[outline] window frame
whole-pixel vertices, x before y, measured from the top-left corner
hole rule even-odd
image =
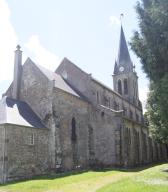
[[[117,83],[118,88],[118,92],[121,96],[122,94],[122,81],[119,79]]]

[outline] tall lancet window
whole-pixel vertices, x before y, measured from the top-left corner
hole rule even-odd
[[[121,80],[118,80],[118,93],[122,95],[122,84]]]
[[[128,83],[127,79],[124,79],[124,94],[127,95],[128,93]]]
[[[76,121],[74,117],[73,116],[71,123],[71,132],[72,130],[71,135],[71,140],[74,142],[76,142],[77,138],[76,133]]]

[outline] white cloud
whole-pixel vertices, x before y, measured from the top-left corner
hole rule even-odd
[[[11,18],[11,13],[7,3],[6,0],[0,0],[0,68],[1,66],[0,75],[0,85],[1,83],[0,91],[0,95],[7,89],[9,85],[13,78],[14,57],[14,51],[16,47],[18,40],[17,35],[13,26],[12,25],[10,18]],[[34,36],[31,36],[26,44],[27,47],[29,51],[35,58],[32,57],[33,61],[34,60],[41,65],[45,66],[47,68],[54,70],[57,66],[60,61],[58,57],[44,48],[39,41],[39,40],[38,36],[32,35]],[[25,60],[27,53],[24,49],[23,52],[23,60]]]
[[[120,24],[121,23],[119,18],[115,16],[110,16],[109,21],[110,19],[110,26],[113,27],[119,26]]]
[[[5,0],[0,0],[0,63],[1,67],[0,74],[0,81],[12,79],[13,70],[14,54],[14,50],[16,46],[17,42],[17,36],[13,27],[10,21],[10,11],[8,5]]]
[[[51,70],[55,70],[58,65],[60,62],[60,60],[58,56],[57,56],[53,53],[52,53],[42,46],[40,42],[39,37],[38,35],[32,35],[29,39],[27,43],[25,45],[26,49],[27,48],[29,52],[33,54],[33,58],[32,58],[34,61],[42,66],[46,67],[46,68]]]

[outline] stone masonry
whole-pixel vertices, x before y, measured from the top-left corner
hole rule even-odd
[[[114,90],[113,90],[94,78],[91,74],[86,73],[66,58],[61,63],[54,73],[34,63],[29,57],[22,66],[22,53],[18,45],[15,55],[14,79],[0,102],[0,182],[3,183],[13,180],[28,178],[39,175],[54,173],[61,171],[69,171],[79,169],[85,169],[91,167],[98,168],[119,166],[128,167],[138,166],[143,164],[167,160],[168,156],[166,146],[155,142],[148,134],[148,129],[144,122],[142,106],[139,100],[138,85],[138,78],[131,60],[128,50],[123,30],[121,26],[120,42],[118,59],[115,63],[113,78]]]

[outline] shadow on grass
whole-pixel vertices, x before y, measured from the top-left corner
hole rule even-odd
[[[88,173],[86,172],[90,171],[90,169],[86,170],[79,170],[81,171],[77,170],[79,171],[75,170],[70,172],[64,172],[49,174],[38,176],[36,176],[28,178],[20,178],[14,181],[9,181],[9,182],[4,184],[0,184],[0,187],[5,186],[13,185],[19,183],[21,183],[29,181],[44,180],[53,180],[59,178],[57,179],[62,178],[66,178],[66,177],[78,175],[84,173]]]
[[[126,168],[118,167],[108,168],[104,168],[100,169],[100,168],[95,169],[81,170],[75,170],[70,172],[58,173],[47,175],[31,177],[32,178],[21,179],[16,181],[12,181],[5,184],[0,184],[0,186],[7,186],[15,184],[20,183],[27,181],[45,180],[52,180],[61,178],[65,178],[71,176],[79,175],[83,173],[86,173],[90,171],[97,172],[107,172],[111,171],[128,172],[139,172],[144,170],[150,168],[167,163],[168,163],[168,162],[163,162],[161,163],[149,164],[140,166],[135,168]]]
[[[128,172],[139,172],[144,170],[150,168],[164,164],[168,163],[168,162],[159,162],[154,163],[146,164],[136,166],[136,165],[133,167],[115,167],[111,168],[97,169],[91,169],[92,171],[97,172],[102,172],[113,171]]]

